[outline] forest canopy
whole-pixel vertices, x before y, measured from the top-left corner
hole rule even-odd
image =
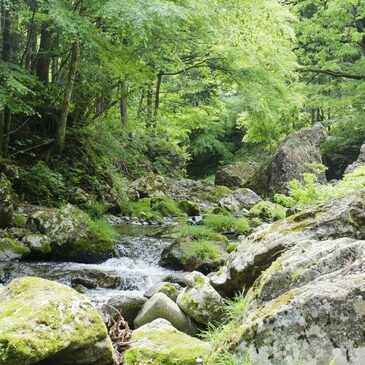
[[[93,148],[97,146],[113,159],[113,150],[123,149],[122,164],[127,174],[135,175],[136,159],[146,167],[161,173],[183,173],[189,160],[191,173],[197,173],[193,165],[204,164],[208,168],[244,155],[247,148],[270,151],[291,131],[320,122],[329,126],[332,135],[324,147],[330,163],[346,165],[346,156],[355,154],[364,131],[363,114],[364,84],[365,4],[357,0],[302,1],[250,0],[122,0],[1,0],[0,119],[0,137],[1,153],[4,157],[51,161],[60,154],[68,155],[75,146],[88,140]]]

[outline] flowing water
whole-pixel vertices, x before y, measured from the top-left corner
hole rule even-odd
[[[151,286],[160,282],[167,276],[176,272],[159,267],[160,256],[164,248],[171,243],[168,239],[160,238],[161,231],[156,230],[156,227],[137,225],[125,225],[116,227],[119,233],[117,248],[118,252],[118,257],[110,259],[100,264],[84,264],[68,262],[16,262],[0,264],[0,271],[4,272],[6,283],[16,277],[27,276],[34,276],[57,281],[70,286],[75,278],[89,278],[98,282],[101,287],[86,290],[85,295],[89,297],[96,307],[100,308],[108,299],[119,294],[123,291],[137,291],[143,293]]]

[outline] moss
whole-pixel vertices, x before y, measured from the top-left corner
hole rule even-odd
[[[219,261],[221,256],[224,252],[222,248],[218,245],[213,242],[202,240],[198,240],[196,241],[191,241],[188,246],[184,249],[183,256],[183,262],[187,262],[193,259],[201,258],[202,260],[206,259],[214,261]]]
[[[233,252],[238,248],[239,244],[240,243],[231,243],[226,247],[225,251],[228,253],[232,253]]]
[[[127,365],[197,365],[198,359],[202,359],[209,353],[210,347],[208,344],[178,331],[171,326],[151,328],[147,325],[133,332],[132,339],[134,342],[133,346],[124,353],[124,359]]]
[[[20,242],[16,240],[9,238],[3,238],[1,239],[0,240],[0,252],[4,252],[4,253],[8,252],[13,253],[19,255],[26,255],[30,253],[30,248],[24,245]]]
[[[218,186],[214,186],[212,190],[208,191],[202,191],[200,195],[201,198],[215,203],[218,203],[220,199],[229,194],[232,193],[232,190],[225,186],[221,186],[217,185]]]
[[[228,239],[224,236],[219,233],[215,232],[212,228],[207,227],[203,225],[194,225],[184,224],[179,227],[178,232],[179,236],[182,237],[188,237],[194,239],[204,239],[214,241],[228,242]]]
[[[14,214],[12,218],[11,225],[11,226],[21,228],[25,228],[27,223],[27,219],[26,216],[19,214]]]
[[[26,364],[35,364],[64,350],[63,356],[67,357],[67,351],[80,350],[79,356],[86,356],[86,349],[102,340],[106,340],[105,364],[110,364],[112,354],[111,343],[108,339],[105,326],[90,301],[73,290],[63,285],[43,279],[26,277],[12,281],[4,290],[0,291],[0,331],[1,365]]]
[[[250,216],[255,217],[257,217],[265,221],[276,221],[285,218],[286,214],[286,209],[283,207],[277,204],[272,203],[267,201],[262,201],[258,203],[255,206],[250,209]]]

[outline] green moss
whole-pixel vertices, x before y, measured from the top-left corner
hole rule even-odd
[[[214,186],[213,190],[211,191],[202,191],[200,195],[201,198],[205,200],[212,201],[210,202],[218,203],[220,199],[229,194],[233,191],[227,187],[217,185],[219,186]]]
[[[249,212],[251,217],[257,217],[265,221],[276,221],[285,218],[286,214],[286,209],[283,207],[277,204],[272,203],[267,201],[261,201],[251,208]]]
[[[111,344],[108,338],[104,324],[89,300],[67,287],[58,283],[38,278],[26,277],[12,281],[4,290],[0,291],[0,361],[0,365],[27,364],[34,364],[46,358],[65,350],[64,359],[67,355],[67,351],[80,349],[79,355],[84,357],[87,353],[82,350],[102,340],[107,340],[106,344],[105,363],[110,365],[111,353]]]
[[[8,252],[13,253],[19,255],[26,255],[30,253],[30,248],[24,245],[20,242],[16,240],[9,238],[3,238],[1,239],[0,240],[0,251],[5,253]]]
[[[178,331],[172,327],[162,328],[157,328],[144,326],[133,332],[132,339],[134,342],[133,346],[124,353],[124,359],[127,365],[197,365],[199,359],[203,359],[209,352],[210,348],[208,344]]]
[[[14,214],[12,218],[11,225],[11,226],[21,228],[25,228],[27,223],[27,219],[26,216],[19,214]]]
[[[179,236],[184,237],[188,237],[194,239],[204,239],[213,241],[217,241],[228,242],[228,241],[226,237],[216,232],[211,228],[207,227],[203,225],[194,225],[184,224],[179,227],[178,232]]]

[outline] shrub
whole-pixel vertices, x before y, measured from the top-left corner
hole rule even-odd
[[[306,207],[312,206],[326,201],[352,195],[365,188],[365,167],[359,167],[353,172],[344,176],[344,178],[335,185],[325,184],[319,184],[316,179],[315,175],[308,173],[304,175],[304,182],[302,183],[297,180],[292,180],[289,184],[289,192],[288,196],[277,194],[274,200],[288,207],[295,207],[293,206]]]
[[[29,169],[19,169],[19,190],[25,199],[33,203],[37,203],[47,205],[52,205],[53,202],[62,202],[65,197],[66,188],[63,176],[59,173],[52,170],[43,161],[39,161]]]
[[[197,240],[192,242],[190,246],[187,249],[184,254],[184,261],[187,261],[192,258],[199,258],[212,260],[214,261],[219,259],[220,255],[222,252],[214,243],[204,240]]]
[[[204,225],[217,231],[222,233],[226,232],[230,232],[234,231],[238,235],[247,233],[250,229],[248,220],[245,218],[236,218],[232,216],[224,215],[209,214],[204,216]]]
[[[186,237],[190,238],[194,240],[198,240],[202,239],[216,241],[221,241],[226,242],[227,238],[224,236],[216,232],[212,229],[203,225],[194,225],[184,224],[180,226],[178,230],[178,234],[182,237]]]

